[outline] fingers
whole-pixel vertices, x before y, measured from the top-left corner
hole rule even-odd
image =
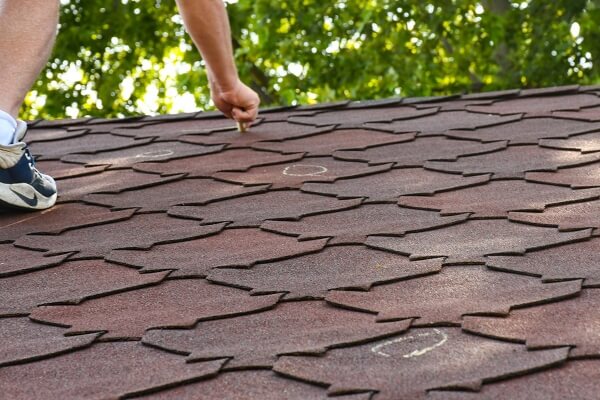
[[[211,94],[214,102],[218,109],[224,113],[229,118],[233,119],[239,123],[248,124],[254,121],[257,117],[260,100],[258,96],[252,89],[245,85],[240,81],[235,89],[227,91],[220,91],[219,86],[211,86]]]
[[[214,102],[216,107],[228,118],[230,119],[234,119],[233,115],[232,114],[233,107],[229,104],[218,98],[213,98],[213,102]]]
[[[242,109],[235,106],[232,111],[232,115],[235,120],[242,123],[249,123],[255,120],[257,116],[258,111],[258,107],[254,107],[247,109]]]

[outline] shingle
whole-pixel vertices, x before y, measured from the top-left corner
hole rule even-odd
[[[108,165],[112,168],[127,168],[137,163],[149,161],[153,162],[170,160],[215,152],[221,150],[223,146],[210,146],[194,145],[177,142],[165,142],[163,143],[151,143],[139,146],[125,148],[120,150],[106,151],[96,154],[72,154],[61,157],[61,161],[84,164],[89,166],[102,165]]]
[[[318,127],[296,124],[291,124],[284,122],[272,122],[270,123],[264,123],[252,128],[247,132],[241,133],[236,130],[230,131],[216,132],[210,135],[185,135],[180,137],[179,140],[186,143],[208,145],[227,145],[227,148],[240,148],[249,147],[256,143],[261,142],[304,137],[326,132],[331,131],[336,127],[333,125]]]
[[[447,257],[446,263],[482,263],[485,256],[503,254],[521,254],[527,251],[591,237],[591,229],[568,232],[560,232],[556,229],[516,223],[501,219],[486,219],[484,220],[471,220],[440,229],[414,233],[410,233],[403,237],[372,236],[367,239],[367,245],[377,248],[387,249],[402,254],[410,255],[411,259],[418,259],[436,257]]]
[[[483,385],[480,392],[454,391],[430,391],[427,398],[433,400],[460,400],[493,399],[530,400],[533,396],[547,400],[562,400],[570,398],[576,398],[580,400],[596,400],[598,393],[598,380],[600,376],[600,360],[582,360],[580,361],[571,361],[558,367],[536,372],[506,380]]]
[[[96,296],[160,282],[166,275],[165,271],[149,274],[140,274],[133,269],[97,260],[67,262],[55,267],[42,269],[19,275],[0,278],[0,315],[4,316],[29,314],[39,305],[51,303],[75,303]]]
[[[30,213],[10,214],[0,214],[0,242],[13,241],[24,235],[32,233],[45,233],[58,234],[67,230],[127,219],[131,213],[114,213],[103,207],[74,203],[67,203],[65,204],[60,204],[48,210],[34,212]]]
[[[337,160],[331,157],[309,157],[296,161],[266,166],[254,167],[244,172],[222,172],[214,174],[213,178],[250,185],[270,184],[272,189],[299,188],[306,182],[333,182],[340,178],[372,174],[390,169],[392,165],[388,164],[373,166],[369,166],[359,162],[352,162]]]
[[[454,224],[466,219],[468,215],[459,215],[448,217],[443,217],[434,212],[400,207],[395,204],[366,204],[361,206],[339,211],[304,217],[298,221],[266,221],[260,226],[264,230],[276,232],[288,235],[298,236],[300,240],[305,240],[326,237],[332,238],[331,243],[363,243],[369,235],[392,235],[401,236],[409,232],[428,230]]]
[[[375,147],[364,150],[344,151],[338,151],[334,153],[334,157],[345,160],[350,160],[367,162],[372,165],[384,163],[395,163],[395,167],[414,167],[423,166],[427,160],[455,160],[461,156],[480,154],[502,149],[506,148],[507,143],[504,141],[487,144],[482,144],[474,141],[454,140],[439,136],[419,138],[412,141]]]
[[[419,109],[433,108],[437,107],[441,111],[460,111],[465,110],[465,107],[469,105],[487,105],[492,103],[492,100],[473,100],[449,99],[451,100],[441,101],[427,102],[422,104],[418,103],[414,104],[415,107]]]
[[[63,336],[65,329],[44,324],[35,323],[24,317],[11,318],[0,318],[0,367],[4,367],[8,365],[20,364],[35,361],[90,345],[100,334],[89,334],[73,336]]]
[[[184,135],[191,134],[207,134],[216,130],[235,130],[236,126],[234,121],[222,118],[216,118],[214,119],[186,119],[169,122],[163,122],[151,124],[142,127],[136,126],[132,127],[124,126],[117,129],[112,129],[113,134],[136,138],[155,138],[155,141],[175,140]]]
[[[286,356],[279,359],[275,366],[275,371],[303,380],[329,386],[328,391],[331,395],[370,390],[378,392],[376,396],[377,400],[425,399],[427,390],[445,387],[479,389],[482,382],[496,378],[520,374],[556,364],[566,359],[567,349],[563,348],[530,352],[522,345],[486,339],[462,333],[456,328],[429,328],[425,329],[412,329],[404,334],[357,346],[330,350],[322,357],[306,356]]]
[[[303,191],[322,194],[336,195],[340,198],[350,198],[363,197],[373,201],[396,201],[399,196],[413,194],[431,194],[442,191],[467,187],[488,181],[489,175],[480,175],[469,177],[465,177],[458,175],[452,175],[420,168],[396,168],[386,172],[354,178],[340,179],[332,183],[305,183],[302,187]]]
[[[597,357],[600,353],[600,340],[597,334],[600,299],[600,289],[584,289],[578,297],[562,301],[513,311],[504,318],[475,317],[465,317],[462,324],[464,330],[490,337],[508,339],[525,343],[529,349],[534,349],[563,346],[575,346],[570,352],[570,357]]]
[[[541,147],[534,145],[523,145],[521,146],[510,146],[506,149],[485,154],[461,157],[455,161],[427,161],[424,168],[451,173],[461,173],[466,176],[477,174],[492,173],[494,178],[523,178],[527,172],[548,171],[555,171],[560,168],[571,167],[587,164],[596,161],[600,161],[600,153],[584,155],[577,151],[559,150]]]
[[[39,142],[58,141],[62,141],[66,139],[70,139],[80,137],[86,135],[90,131],[87,129],[79,129],[79,128],[70,130],[57,128],[40,128],[42,129],[29,128],[27,132],[26,140],[28,144]],[[47,144],[42,147],[45,149]]]
[[[226,400],[242,400],[246,399],[279,400],[285,395],[285,400],[328,400],[327,392],[324,388],[284,377],[268,370],[245,370],[241,371],[224,372],[211,379],[206,379],[159,392],[142,396],[141,398],[151,400],[211,400],[215,399]],[[370,393],[364,394],[353,394],[337,397],[336,400],[370,400]]]
[[[525,177],[528,181],[547,183],[570,187],[574,189],[578,189],[596,187],[600,186],[600,163],[598,162],[593,163],[573,166],[568,166],[564,168],[560,168],[552,172],[530,172],[526,173]]]
[[[134,248],[147,249],[156,244],[173,242],[205,236],[219,231],[224,226],[200,226],[197,222],[169,217],[163,214],[143,214],[134,216],[122,221],[112,221],[92,226],[70,230],[55,236],[43,235],[26,235],[16,241],[16,245],[26,248],[46,251],[48,255],[52,255],[75,252],[71,259],[77,259],[100,258],[106,256],[112,249]],[[127,210],[122,212],[131,214],[131,211]]]
[[[585,108],[578,111],[554,111],[551,115],[562,118],[567,118],[586,121],[595,122],[600,122],[600,105],[595,107]]]
[[[378,286],[367,292],[340,290],[330,291],[326,298],[327,302],[348,308],[376,313],[378,321],[386,321],[406,319],[413,319],[413,326],[460,324],[462,316],[479,314],[496,315],[507,315],[512,308],[533,304],[547,302],[578,294],[581,289],[580,281],[561,282],[544,284],[537,278],[514,274],[492,271],[482,266],[454,266],[444,268],[438,273]]]
[[[533,97],[569,94],[577,93],[581,87],[578,85],[569,85],[567,86],[558,86],[552,87],[538,88],[524,89],[520,91],[520,97]]]
[[[317,111],[315,110],[298,110],[297,107],[292,107],[287,109],[273,112],[265,112],[261,111],[260,115],[264,122],[287,122],[288,118],[292,116],[308,116],[315,115]]]
[[[67,127],[77,125],[83,125],[92,120],[92,118],[88,117],[84,117],[80,118],[68,119],[44,120],[40,120],[31,125],[37,128],[56,128]]]
[[[460,99],[472,100],[485,99],[489,99],[493,100],[506,97],[513,97],[518,95],[521,91],[518,89],[508,89],[510,90],[490,91],[475,93],[463,94]]]
[[[176,206],[169,208],[169,215],[179,217],[201,220],[203,224],[209,224],[223,222],[232,222],[227,227],[258,227],[266,220],[280,219],[289,220],[296,220],[305,216],[346,209],[360,204],[361,200],[339,200],[335,198],[305,193],[295,190],[282,190],[247,195],[242,198],[235,198],[204,205]]]
[[[519,113],[523,113],[536,115],[551,114],[553,111],[578,110],[582,108],[600,105],[600,97],[590,94],[567,94],[565,95],[548,96],[541,99],[534,96],[530,97],[513,99],[495,102],[494,104],[487,106],[468,106],[467,109],[471,111],[504,115]]]
[[[266,190],[267,186],[260,186],[246,187],[229,183],[217,181],[212,179],[194,178],[185,178],[143,188],[123,191],[118,193],[106,194],[91,194],[84,196],[82,200],[89,203],[107,206],[117,209],[125,209],[138,208],[140,212],[165,211],[174,206],[199,205],[221,200],[229,199]]]
[[[455,130],[474,129],[521,120],[521,114],[502,116],[487,114],[472,113],[464,111],[449,111],[412,119],[400,120],[381,123],[382,122],[372,122],[365,124],[365,126],[397,133],[410,132],[418,132],[419,136],[430,135],[438,135],[450,130]]]
[[[382,145],[407,141],[414,138],[414,134],[409,134],[399,135],[361,129],[347,130],[341,129],[335,131],[297,139],[288,140],[284,140],[277,142],[260,142],[253,145],[252,148],[263,150],[276,151],[285,154],[301,153],[303,152],[311,156],[328,156],[337,150],[352,149],[361,149],[373,146]]]
[[[562,230],[570,230],[588,228],[596,228],[600,229],[600,202],[596,199],[589,199],[585,201],[569,204],[561,204],[545,209],[543,213],[525,212],[509,212],[509,219],[515,221],[531,223],[540,225],[555,226]],[[586,189],[575,191],[575,193],[584,192]]]
[[[250,289],[252,294],[286,293],[285,300],[293,300],[307,298],[324,298],[331,289],[346,288],[360,290],[368,290],[374,285],[430,274],[439,271],[442,265],[442,258],[410,262],[408,258],[397,254],[371,249],[360,245],[327,247],[319,252],[300,256],[276,262],[255,264],[251,269],[227,268],[212,269],[208,275],[209,281]]]
[[[114,119],[108,119],[104,120],[100,119],[93,119],[83,125],[78,125],[65,128],[68,130],[86,129],[89,133],[110,133],[118,131],[121,128],[135,129],[143,127],[150,124],[149,122],[136,122],[142,117],[131,117],[116,120]]]
[[[483,142],[500,141],[509,141],[510,144],[536,144],[539,142],[550,142],[563,140],[575,135],[600,130],[600,123],[594,123],[571,120],[552,118],[527,118],[514,122],[490,127],[464,131],[458,130],[446,132],[446,135],[450,137],[475,140],[479,140]],[[558,140],[550,140],[547,138],[560,139]],[[575,138],[567,141],[568,142],[575,140]]]
[[[130,393],[143,392],[171,386],[177,383],[214,375],[218,372],[224,361],[219,360],[188,364],[184,362],[182,357],[164,352],[133,342],[113,342],[111,343],[97,343],[89,348],[32,363],[4,368],[0,377],[0,385],[3,389],[3,395],[12,400],[40,400],[55,399],[68,400],[117,398]]]
[[[252,150],[250,149],[233,149],[214,153],[162,162],[145,162],[133,165],[133,169],[141,172],[158,173],[164,176],[170,175],[185,174],[189,177],[209,177],[214,174],[221,171],[245,171],[253,167],[263,166],[292,161],[296,161],[302,158],[303,154],[297,154],[283,155],[270,152]]]
[[[79,177],[87,175],[90,175],[104,171],[108,167],[106,166],[86,167],[81,165],[64,163],[58,160],[36,161],[37,168],[45,174],[52,176],[56,180]]]
[[[58,202],[80,201],[84,196],[90,193],[111,193],[120,192],[124,190],[146,187],[161,183],[166,181],[166,179],[152,174],[139,173],[131,170],[120,170],[104,171],[105,167],[92,167],[88,169],[97,168],[101,170],[94,174],[79,176],[57,180],[58,194]]]
[[[491,268],[503,271],[521,273],[541,277],[543,281],[548,282],[583,279],[583,287],[595,287],[600,286],[600,272],[597,267],[600,257],[600,239],[594,237],[593,239],[530,252],[520,256],[491,256],[487,258],[486,265]]]
[[[353,101],[348,104],[344,107],[344,110],[355,109],[360,109],[362,110],[372,108],[388,107],[393,106],[397,106],[404,102],[404,99],[400,98],[394,98],[389,98],[369,100],[363,100]]]
[[[75,154],[85,154],[96,153],[104,151],[112,151],[120,149],[126,149],[147,144],[150,140],[139,140],[107,134],[85,134],[66,139],[41,143],[37,142],[33,142],[30,147],[31,151],[38,158],[42,160],[57,160],[68,155]]]
[[[595,132],[579,135],[566,139],[542,139],[538,142],[541,146],[553,148],[572,150],[577,150],[585,154],[600,151],[600,132]],[[600,126],[596,129],[600,129]]]
[[[16,247],[9,243],[7,244],[0,244],[0,254],[2,254],[2,261],[0,261],[0,278],[8,276],[51,267],[58,265],[68,258],[68,254],[53,256],[55,257],[47,257],[41,252],[23,249]]]
[[[345,344],[361,342],[405,331],[409,326],[409,321],[385,323],[376,323],[371,315],[331,307],[319,301],[284,302],[273,309],[240,317],[201,322],[194,329],[184,330],[150,330],[144,335],[143,342],[161,348],[189,354],[187,359],[191,361],[206,360],[224,357],[232,357],[226,367],[271,366],[280,354],[323,353],[328,348]]]
[[[87,300],[77,305],[51,305],[39,306],[31,311],[30,317],[34,320],[69,327],[68,334],[79,334],[87,332],[104,332],[102,339],[140,339],[147,329],[163,327],[192,327],[198,320],[240,315],[273,307],[280,297],[279,295],[249,296],[246,291],[225,286],[211,284],[202,279],[178,279],[164,281],[159,284],[122,292]]]
[[[368,109],[361,112],[354,110],[329,110],[310,116],[299,116],[287,118],[289,122],[309,125],[321,127],[336,124],[340,124],[345,127],[359,127],[370,123],[381,122],[379,121],[389,122],[400,119],[417,118],[437,113],[437,109],[418,110],[415,108],[404,106],[390,107]]]
[[[139,268],[144,272],[171,269],[175,271],[170,276],[205,276],[211,268],[224,267],[249,267],[258,262],[282,259],[319,250],[325,246],[327,240],[316,240],[299,242],[294,238],[274,234],[251,228],[242,229],[227,229],[217,235],[212,235],[202,238],[154,246],[148,250],[114,250],[108,255],[107,260]],[[206,232],[217,232],[224,224],[208,225],[204,227]]]
[[[482,185],[474,186],[458,190],[439,193],[432,196],[404,196],[400,197],[398,204],[411,207],[437,210],[446,215],[461,213],[472,213],[473,217],[484,218],[504,217],[508,216],[510,211],[520,210],[536,212],[533,216],[537,216],[549,206],[575,202],[595,200],[600,194],[600,189],[586,189],[577,191],[567,188],[551,185],[536,184],[522,180],[495,180]],[[510,197],[503,195],[506,193],[513,193]],[[515,213],[516,216],[522,213]],[[551,208],[546,211],[554,210]]]

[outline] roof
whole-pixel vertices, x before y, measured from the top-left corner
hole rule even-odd
[[[59,204],[46,212],[0,214],[0,387],[6,399],[66,399],[140,397],[158,399],[365,399],[596,398],[600,373],[600,310],[600,87],[566,87],[433,98],[396,99],[262,110],[258,123],[245,133],[238,133],[232,123],[214,112],[111,120],[32,121],[27,138],[41,170],[56,177],[60,193]]]

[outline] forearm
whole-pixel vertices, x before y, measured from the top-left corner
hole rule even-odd
[[[230,29],[228,17],[224,4],[222,0],[176,0],[187,30],[201,54],[206,64],[211,85],[218,85],[224,92],[232,88],[238,83],[238,75],[233,58]]]

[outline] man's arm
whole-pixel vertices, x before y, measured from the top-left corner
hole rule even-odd
[[[240,81],[233,57],[229,20],[222,0],[176,0],[187,30],[192,38],[206,63],[212,97],[216,107],[228,117],[244,123],[252,122],[256,118],[260,101],[258,95],[251,89]]]

